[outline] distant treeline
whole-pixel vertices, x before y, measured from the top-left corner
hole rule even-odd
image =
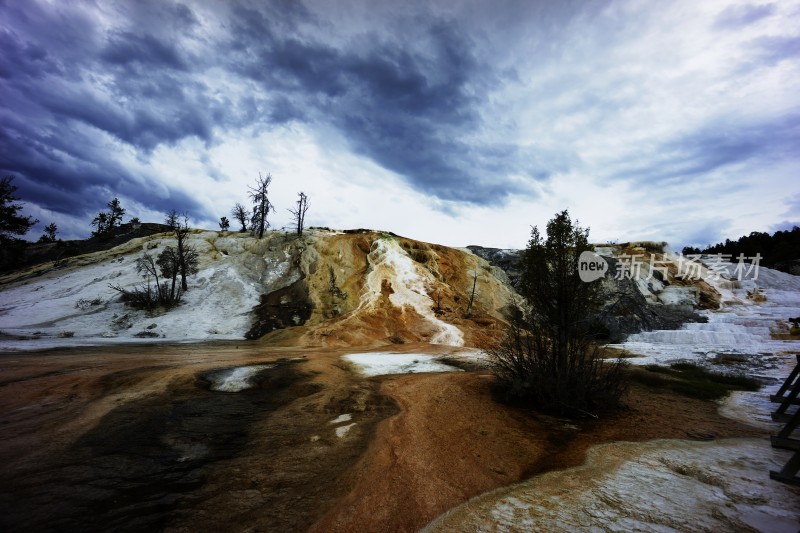
[[[5,272],[48,261],[55,261],[56,264],[70,257],[109,249],[125,243],[132,239],[169,231],[169,225],[154,223],[142,223],[134,221],[122,224],[112,229],[102,238],[93,237],[82,240],[65,240],[58,239],[52,242],[41,240],[37,242],[29,242],[17,239],[10,242],[0,247],[0,273]]]
[[[777,231],[771,235],[766,232],[753,232],[736,240],[726,239],[725,243],[719,243],[709,246],[702,250],[694,247],[686,247],[682,250],[684,254],[729,254],[734,262],[741,253],[747,258],[754,257],[757,253],[761,255],[760,265],[794,274],[800,274],[800,227],[794,226],[791,230]]]

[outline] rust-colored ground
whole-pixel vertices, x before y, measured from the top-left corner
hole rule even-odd
[[[380,389],[397,400],[401,407],[399,414],[381,424],[367,452],[351,472],[355,488],[315,525],[314,531],[415,531],[445,511],[483,492],[521,480],[534,474],[581,464],[587,449],[596,444],[621,440],[636,441],[665,438],[705,439],[761,435],[760,431],[719,417],[714,403],[655,393],[637,387],[631,390],[628,409],[609,419],[580,423],[537,415],[499,405],[491,399],[490,375],[483,372],[456,374],[409,375],[388,378]]]
[[[760,431],[719,417],[715,404],[634,388],[628,400],[629,408],[613,417],[578,424],[500,405],[491,399],[491,375],[484,371],[363,378],[340,360],[343,350],[275,349],[245,342],[214,345],[127,347],[0,355],[0,468],[3,531],[62,529],[107,530],[162,529],[172,531],[415,531],[445,511],[481,493],[545,471],[580,464],[588,447],[602,442],[678,438],[701,439],[763,435]],[[248,421],[217,419],[216,427],[198,428],[196,422],[231,400],[232,396],[217,396],[199,387],[197,375],[213,368],[282,360],[292,360],[280,367],[280,379],[247,396],[257,408]],[[135,443],[123,434],[126,427],[140,428],[131,435],[157,452],[143,452],[154,477],[166,476],[169,482],[133,476],[138,471]],[[195,461],[192,472],[175,471],[189,452],[217,439],[221,444]],[[349,412],[356,425],[342,438],[336,436],[332,419]],[[401,350],[434,353],[445,348],[402,345]],[[166,453],[174,449],[186,452],[179,460]]]

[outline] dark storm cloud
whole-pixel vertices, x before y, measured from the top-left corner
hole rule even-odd
[[[16,176],[15,184],[19,189],[19,195],[24,199],[34,199],[39,206],[55,212],[85,218],[90,217],[113,196],[122,195],[136,200],[146,193],[147,206],[152,209],[165,212],[177,206],[192,212],[201,212],[197,202],[183,191],[173,189],[168,197],[153,194],[153,189],[147,186],[147,179],[133,174],[95,146],[92,139],[78,133],[68,138],[61,136],[42,135],[24,124],[12,123],[0,129],[0,158],[2,175],[12,174]]]
[[[455,22],[415,17],[402,21],[394,34],[367,33],[343,48],[279,33],[275,26],[291,26],[312,19],[307,13],[295,14],[290,20],[272,19],[248,10],[233,10],[234,38],[229,45],[233,65],[242,74],[258,82],[265,91],[279,92],[271,116],[278,122],[311,116],[334,126],[346,136],[354,150],[402,176],[416,189],[444,200],[482,204],[497,204],[510,194],[530,191],[506,180],[509,170],[524,171],[525,166],[515,149],[502,151],[491,145],[470,144],[462,140],[464,133],[482,127],[477,110],[496,77],[491,68],[477,57],[476,46]],[[411,39],[426,42],[426,47],[415,47]]]
[[[164,210],[175,207],[199,214],[198,203],[182,192],[173,188],[167,198],[155,196],[147,185],[150,177],[135,175],[108,153],[107,140],[97,134],[104,132],[137,150],[149,150],[165,142],[174,142],[191,135],[209,141],[215,106],[203,101],[191,85],[182,83],[171,74],[187,66],[176,48],[149,34],[139,36],[123,31],[100,36],[88,14],[75,6],[59,5],[52,12],[27,1],[24,9],[18,4],[1,6],[6,22],[0,31],[3,52],[0,64],[0,98],[3,102],[0,159],[0,171],[17,176],[16,183],[23,198],[56,212],[83,216],[104,206],[108,195],[124,195],[153,209]],[[106,87],[97,86],[101,77]]]
[[[76,91],[66,87],[59,92],[41,91],[40,103],[53,116],[61,120],[79,122],[105,132],[143,151],[149,151],[163,143],[173,143],[191,136],[207,141],[211,140],[213,125],[218,105],[187,89],[186,85],[176,80],[161,77],[127,86],[132,89],[126,97],[135,101],[129,105],[120,105],[116,100],[102,99],[82,88]]]
[[[0,31],[0,48],[3,52],[0,56],[0,78],[39,78],[47,74],[56,74],[60,72],[60,68],[52,62],[46,49],[38,44],[21,42],[17,35],[9,31]]]
[[[180,70],[184,70],[188,67],[176,48],[166,42],[151,35],[137,35],[127,31],[121,31],[111,36],[105,49],[100,52],[99,58],[108,64],[125,65],[136,63],[145,66],[156,68],[162,67]]]
[[[33,3],[1,6],[5,19],[0,38],[4,53],[0,60],[1,94],[7,114],[28,125],[5,133],[6,149],[0,164],[6,172],[18,173],[47,207],[61,212],[88,207],[92,201],[45,191],[49,185],[57,191],[68,188],[85,199],[91,187],[103,186],[119,192],[131,179],[130,172],[99,151],[103,143],[100,131],[144,156],[163,144],[170,145],[191,137],[213,144],[216,132],[251,125],[268,128],[293,121],[323,123],[338,130],[355,151],[400,175],[414,188],[443,200],[493,205],[511,194],[529,191],[505,178],[509,173],[526,174],[529,165],[515,147],[500,147],[464,140],[465,134],[482,127],[477,108],[497,77],[480,58],[475,44],[457,22],[432,16],[423,8],[381,31],[359,30],[351,38],[329,41],[317,36],[334,31],[321,13],[312,13],[300,1],[195,5],[164,2],[137,2],[102,6],[113,25],[106,28],[93,21],[93,6],[79,3],[46,7]],[[234,83],[256,82],[257,94],[233,96],[211,89],[203,76],[211,68]],[[211,6],[216,35],[203,34],[194,9]],[[133,199],[151,205],[147,187],[129,188]],[[540,179],[550,174],[537,167],[531,177]],[[148,177],[139,175],[133,182],[146,182]],[[87,139],[78,147],[76,139]]]

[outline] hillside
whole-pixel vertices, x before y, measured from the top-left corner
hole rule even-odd
[[[369,230],[334,231],[312,228],[301,237],[285,232],[268,232],[262,240],[237,232],[194,230],[188,235],[188,244],[198,252],[199,272],[189,278],[189,288],[178,308],[151,312],[126,307],[112,285],[130,290],[148,283],[136,270],[136,260],[146,253],[156,254],[176,242],[171,232],[145,235],[80,255],[48,261],[0,276],[0,349],[24,349],[132,342],[196,342],[255,339],[277,346],[375,346],[414,343],[484,348],[502,336],[505,312],[520,299],[514,288],[519,275],[519,251],[476,247],[456,249]],[[646,264],[651,253],[630,244],[598,248],[611,268],[603,280],[603,306],[594,318],[599,339],[616,343],[639,331],[677,329],[687,322],[706,321],[697,310],[719,308],[720,292],[703,280],[678,279],[674,259],[655,251],[653,259],[671,265],[662,276],[651,277],[645,267],[629,276],[614,275],[624,258],[639,253]]]
[[[516,297],[501,271],[469,252],[365,230],[346,232],[311,230],[301,237],[273,231],[260,240],[241,233],[193,230],[188,242],[199,254],[199,273],[189,279],[189,288],[180,307],[154,314],[124,306],[111,284],[128,289],[146,282],[135,270],[136,259],[146,252],[157,253],[175,240],[168,232],[136,238],[112,248],[19,270],[0,278],[0,326],[5,344],[19,348],[154,340],[197,341],[263,338],[266,343],[305,346],[345,345],[364,346],[410,342],[479,346],[498,337],[504,309]],[[475,299],[467,314],[474,280]]]
[[[273,346],[376,346],[418,343],[485,348],[503,335],[504,317],[510,306],[521,300],[514,287],[519,277],[520,251],[477,247],[455,249],[370,230],[335,231],[317,228],[308,231],[301,237],[281,231],[268,232],[262,240],[237,232],[191,230],[187,243],[198,252],[199,272],[191,277],[181,305],[168,311],[147,312],[126,306],[112,285],[130,290],[147,282],[136,270],[136,261],[145,253],[156,255],[176,241],[170,232],[137,237],[108,248],[43,263],[0,276],[0,348],[5,350],[136,342],[198,342],[258,339]],[[706,322],[710,316],[699,311],[719,309],[727,286],[707,282],[714,272],[696,262],[706,273],[694,279],[678,276],[679,257],[630,243],[597,247],[610,267],[602,281],[604,302],[594,318],[598,339],[617,343],[641,331],[676,330],[688,322]],[[628,263],[635,256],[640,267],[631,272]],[[647,264],[651,260],[662,266],[650,273]],[[742,286],[754,290],[752,281]]]

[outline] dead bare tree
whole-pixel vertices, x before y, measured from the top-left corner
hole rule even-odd
[[[176,252],[179,272],[181,277],[181,286],[183,291],[188,290],[187,277],[189,275],[196,274],[198,270],[198,254],[187,242],[189,231],[187,214],[183,213],[183,221],[178,223],[177,227],[174,228],[175,234],[177,241],[177,248]]]
[[[249,186],[249,196],[253,204],[253,211],[251,219],[251,228],[253,232],[259,239],[263,237],[264,232],[269,226],[267,219],[270,210],[275,210],[270,202],[268,196],[268,188],[272,180],[271,173],[263,177],[259,172],[259,177],[256,182],[255,186]]]
[[[241,226],[240,233],[244,233],[247,232],[247,225],[249,214],[245,207],[241,203],[236,203],[231,212],[231,215],[239,222]]]
[[[157,265],[156,259],[148,253],[146,253],[136,260],[136,267],[137,273],[141,274],[143,277],[148,278],[153,277],[158,288],[160,284],[159,275],[160,270]]]
[[[474,300],[475,293],[477,281],[477,270],[474,273],[473,285],[471,294],[469,302],[467,308],[465,316],[468,319],[471,315],[471,310]]]
[[[179,255],[176,249],[170,246],[167,246],[158,257],[156,262],[163,276],[171,280],[170,291],[169,290],[170,299],[176,299],[176,287],[178,274],[180,273],[180,260]],[[180,299],[180,295],[178,293],[178,300]],[[182,289],[178,288],[178,292]]]
[[[302,192],[298,192],[299,197],[294,208],[290,208],[286,209],[293,215],[293,222],[291,226],[295,229],[298,236],[302,235],[305,224],[305,215],[309,205],[309,200],[307,195]]]

